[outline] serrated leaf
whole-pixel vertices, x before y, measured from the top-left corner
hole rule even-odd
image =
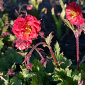
[[[14,41],[14,40],[16,37],[10,34],[8,42],[9,41]]]
[[[48,73],[52,73],[54,71],[54,67],[53,63],[48,61],[46,67],[46,72]]]
[[[4,53],[6,54],[1,57],[5,57],[6,61],[7,59],[8,64],[13,65],[14,63],[19,64],[21,64],[23,60],[22,61],[23,56],[21,56],[21,55],[17,53],[17,51],[12,48],[8,48],[8,50]]]
[[[72,63],[70,59],[68,59],[62,55],[64,54],[62,53],[60,53],[60,48],[58,42],[55,44],[55,57],[58,62],[58,63],[60,66],[60,67],[65,69],[66,68],[70,66],[71,66]]]
[[[85,83],[85,72],[83,71],[81,71],[81,78]]]
[[[20,72],[23,76],[25,78],[30,78],[34,76],[35,74],[31,72],[28,71],[30,70],[23,69],[22,72]]]
[[[5,71],[7,68],[8,70],[8,68],[9,64],[8,66],[7,62],[5,58],[0,58],[0,72]]]
[[[2,32],[7,31],[8,27],[9,26],[4,26]]]
[[[60,54],[59,58],[58,62],[59,60],[59,63],[63,62],[64,63],[60,64],[60,67],[64,68],[64,69],[71,66],[72,63],[71,60],[61,56]],[[61,54],[62,54],[62,53],[61,52]]]
[[[0,40],[0,51],[2,49],[4,44],[1,38]]]
[[[0,17],[0,29],[2,29],[4,25],[4,23]]]
[[[85,71],[85,67],[84,69],[85,65],[85,63],[81,63],[83,64],[80,64],[79,69]]]
[[[20,65],[21,70],[22,69],[26,69],[26,68],[25,64],[21,64],[23,65]]]
[[[4,44],[1,38],[0,40],[0,46],[3,46]]]
[[[39,71],[37,72],[42,71],[44,70],[44,66],[42,65],[41,67],[40,61],[36,59],[34,59],[32,63],[34,65],[32,69],[34,71]]]
[[[10,84],[11,85],[22,85],[21,80],[20,81],[17,77],[13,77],[12,79],[11,77]]]
[[[57,57],[59,57],[60,51],[59,45],[58,42],[56,42],[55,47],[55,53]]]
[[[73,79],[73,80],[77,80],[78,81],[81,75],[82,74],[78,72],[80,71],[75,70],[72,75]]]
[[[59,84],[64,85],[77,85],[78,83],[78,81],[76,80],[74,80],[74,76],[72,76],[72,70],[69,70],[67,67],[65,70],[61,68],[60,69],[56,68],[53,76],[52,76],[55,81],[60,81],[58,80],[62,81],[57,85],[61,85]]]
[[[40,80],[41,82],[41,77],[38,76],[39,78],[38,80],[37,76],[33,76],[35,77],[32,78],[31,85],[43,85],[42,81],[41,83]]]
[[[4,23],[8,23],[8,15],[6,14],[4,14],[2,18],[2,19]]]
[[[46,43],[49,45],[51,44],[51,41],[53,37],[52,33],[53,33],[52,31],[49,35],[49,36],[46,37],[48,38],[45,38]]]

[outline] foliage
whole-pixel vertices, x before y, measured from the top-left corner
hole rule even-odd
[[[55,46],[54,44],[53,37],[53,32],[49,33],[50,34],[46,37],[43,32],[39,31],[41,32],[37,33],[38,36],[35,40],[33,37],[32,42],[33,43],[29,46],[25,46],[27,47],[23,50],[19,50],[16,45],[16,48],[14,42],[16,38],[16,37],[11,30],[14,24],[14,19],[9,18],[9,12],[8,14],[6,10],[1,14],[0,15],[0,85],[73,85],[84,85],[85,79],[85,70],[84,66],[85,66],[84,62],[85,60],[85,55],[82,59],[82,60],[79,65],[79,72],[76,67],[78,65],[73,65],[72,61],[65,56],[64,55],[62,51],[61,53],[61,49],[57,40],[55,44]],[[45,9],[44,7],[38,14],[39,5],[43,2],[40,0],[30,0],[28,4],[29,5],[25,4],[20,6],[19,11],[15,10],[17,14],[17,18],[22,16],[23,17],[24,17],[30,14],[35,16],[33,19],[37,18],[40,19],[41,14],[44,13],[44,15],[47,11],[46,7]],[[80,34],[80,30],[76,29],[76,31],[74,28],[75,26],[69,22],[70,21],[65,18],[65,14],[66,4],[64,4],[62,0],[59,0],[62,10],[61,14],[60,12],[59,20],[57,19],[55,14],[53,10],[52,15],[55,21],[58,30],[56,31],[61,32],[61,29],[62,21],[70,28],[71,28],[73,32],[79,32],[79,36]],[[29,10],[25,10],[23,7],[24,6],[28,6],[31,4],[33,5],[33,9]],[[26,31],[27,29],[28,35],[30,32],[31,28],[32,27],[28,24],[27,28],[23,29]],[[33,27],[35,27],[37,26],[37,30],[39,30],[38,27],[39,28],[37,24],[39,23],[41,22],[39,21],[37,23],[33,21]],[[33,33],[34,32],[31,36],[36,36],[34,35],[36,30],[36,29],[33,29]],[[16,5],[17,5],[17,1],[15,0],[12,2]],[[58,35],[59,39],[61,37],[61,33],[59,33]],[[26,26],[29,21],[31,23],[29,18],[26,24]],[[19,32],[24,32],[21,28],[21,31],[18,29]],[[24,22],[21,21],[19,22],[22,22],[22,28]],[[83,29],[82,25],[79,26],[81,27],[83,31]],[[16,26],[21,26],[17,24],[18,22],[16,24]],[[21,45],[17,42],[19,47]],[[22,42],[22,46],[24,46],[23,42]],[[18,31],[16,30],[15,30],[16,33]],[[11,0],[10,0],[11,2],[13,1]],[[36,23],[36,25],[34,24],[35,23]],[[21,9],[22,8],[22,11]],[[29,29],[30,27],[30,30]],[[26,38],[27,40],[27,37]]]

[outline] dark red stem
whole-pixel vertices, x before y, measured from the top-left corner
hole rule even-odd
[[[77,47],[77,60],[78,72],[79,70],[79,37],[80,36],[76,37],[76,41]]]
[[[58,64],[56,60],[51,47],[49,45],[48,47],[51,53],[55,63],[58,69]]]

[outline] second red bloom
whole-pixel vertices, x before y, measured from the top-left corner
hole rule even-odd
[[[82,16],[81,9],[79,5],[78,7],[76,2],[73,2],[69,4],[66,8],[66,17],[70,22],[71,23],[75,25],[78,25],[83,24],[84,20]]]

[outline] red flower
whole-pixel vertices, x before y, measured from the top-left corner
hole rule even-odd
[[[25,18],[20,18],[22,17],[17,18],[14,22],[14,25],[12,29],[13,33],[15,34],[17,38],[24,40],[28,40],[36,38],[38,35],[38,33],[41,29],[41,25],[40,27],[41,22],[40,21],[36,19],[37,18],[31,15],[27,15],[29,16],[25,16]]]
[[[32,40],[27,40],[27,41],[19,39],[15,39],[13,42],[17,44],[14,46],[18,48],[16,49],[22,50],[26,49],[28,47],[32,44]]]
[[[76,5],[78,4],[75,2],[73,2],[69,4],[66,8],[66,17],[70,22],[71,23],[75,25],[78,25],[83,24],[84,20],[82,16],[81,9],[81,7]]]

